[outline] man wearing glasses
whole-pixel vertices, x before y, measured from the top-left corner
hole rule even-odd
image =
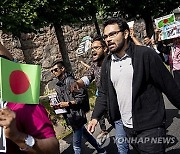
[[[121,118],[127,135],[128,142],[132,144],[134,148],[138,153],[143,154],[151,153],[156,154],[165,154],[165,145],[162,140],[165,136],[165,107],[162,92],[166,95],[171,102],[178,108],[180,108],[180,91],[171,74],[166,68],[157,53],[152,49],[142,46],[135,45],[131,42],[129,34],[130,33],[129,28],[126,22],[118,18],[111,18],[104,23],[104,39],[111,53],[105,59],[102,65],[99,92],[99,94],[96,100],[95,107],[92,115],[92,119],[88,126],[88,131],[93,132],[97,123],[97,119],[99,118],[106,108],[108,108],[110,119],[112,123]],[[157,143],[152,141],[157,140]]]
[[[94,37],[92,42],[91,49],[93,57],[93,63],[81,79],[77,80],[73,85],[73,86],[78,88],[88,86],[94,79],[96,83],[97,92],[96,90],[96,96],[98,96],[98,90],[100,83],[101,66],[105,57],[108,53],[108,50],[106,45],[102,37],[98,35]],[[96,138],[102,142],[104,141],[104,139],[108,133],[106,130],[105,119],[107,112],[106,110],[102,115],[100,119],[98,120],[100,127],[102,131],[101,132]],[[116,138],[118,138],[118,136],[126,136],[126,134],[123,128],[122,121],[119,119],[113,123],[113,125],[116,129],[115,128]],[[119,153],[127,154],[129,151],[129,147],[127,143],[125,142],[120,142],[122,143],[116,141],[116,143],[118,150]]]

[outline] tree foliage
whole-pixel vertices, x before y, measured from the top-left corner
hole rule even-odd
[[[72,0],[65,0],[61,1],[57,0],[49,0],[43,7],[39,7],[38,10],[39,16],[48,22],[53,24],[55,23],[66,24],[70,24],[80,22],[82,22],[84,18],[85,20],[86,18],[86,22],[90,14],[92,14],[94,9],[93,6],[92,4],[91,6],[91,1],[87,1],[77,0],[76,1]]]
[[[180,2],[177,0],[130,0],[126,1],[118,0],[108,0],[110,1],[102,0],[98,0],[99,4],[103,11],[101,11],[101,15],[105,18],[106,18],[109,16],[113,16],[113,13],[126,19],[127,20],[132,20],[142,18],[145,20],[147,33],[149,36],[152,35],[153,29],[152,19],[155,18],[171,13],[172,11],[173,10],[179,6]]]
[[[116,0],[57,0],[0,0],[0,13],[1,11],[0,19],[1,29],[5,32],[10,32],[18,36],[22,32],[37,32],[42,27],[50,25],[54,26],[56,33],[60,49],[61,54],[64,62],[68,69],[71,70],[71,66],[69,61],[68,52],[65,45],[62,27],[64,25],[70,25],[76,23],[81,23],[94,22],[98,33],[100,34],[100,32],[97,21],[96,16],[98,13],[98,17],[106,18],[111,15],[115,13],[120,16],[128,20],[133,20],[141,18],[145,19],[147,35],[151,36],[153,32],[153,25],[152,18],[156,18],[170,13],[171,11],[179,6],[179,1],[175,0],[130,0],[128,1]]]
[[[97,6],[97,2],[99,1],[87,0],[75,0],[77,1],[71,0],[18,0],[1,0],[0,3],[0,13],[1,11],[0,18],[1,28],[2,30],[7,32],[11,32],[16,35],[20,32],[36,32],[38,29],[47,25],[57,23],[55,24],[67,25],[75,23],[83,23],[92,22],[98,9]]]
[[[69,61],[68,52],[65,45],[62,27],[64,25],[70,25],[75,23],[79,23],[83,24],[85,21],[86,23],[91,21],[94,14],[95,15],[97,11],[97,10],[94,6],[90,0],[83,1],[81,0],[75,0],[77,1],[71,0],[66,0],[62,1],[58,0],[49,0],[46,4],[41,7],[40,7],[37,9],[38,15],[41,19],[54,26],[59,44],[59,47],[61,52],[62,58],[68,71],[72,71],[71,66]]]
[[[52,0],[2,0],[0,3],[0,7],[1,13],[0,20],[2,24],[1,29],[5,32],[10,32],[17,36],[19,36],[21,32],[27,33],[28,32],[37,32],[40,28],[45,26],[50,25],[54,26],[56,33],[62,58],[65,64],[68,71],[71,71],[71,66],[69,61],[68,52],[65,45],[63,33],[62,26],[67,24],[68,25],[76,23],[80,23],[89,22],[94,18],[97,11],[96,5],[92,5],[93,1],[89,0],[84,1],[80,0]]]
[[[3,30],[5,32],[10,32],[15,35],[20,36],[18,35],[22,32],[28,33],[29,32],[35,32],[41,27],[43,27],[46,22],[41,20],[41,23],[36,11],[40,6],[42,7],[46,2],[46,0],[28,0],[30,1],[22,0],[1,0],[0,3],[0,8],[1,16],[0,14],[1,30]]]

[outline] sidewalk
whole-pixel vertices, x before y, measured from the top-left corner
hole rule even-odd
[[[169,154],[180,154],[180,134],[178,130],[179,130],[180,122],[180,111],[175,108],[169,101],[166,97],[164,97],[165,101],[166,109],[167,120],[166,118],[167,131],[167,135],[171,137],[175,137],[176,139],[174,144],[170,144],[167,146],[166,153]],[[106,124],[109,134],[106,139],[102,146],[103,147],[106,149],[107,153],[108,154],[118,154],[116,145],[114,141],[114,135],[115,135],[113,127],[106,121]],[[72,141],[72,134],[61,140],[59,140],[60,144],[60,150],[61,154],[73,154]],[[82,145],[82,154],[95,154],[97,153],[95,149],[87,142],[83,140]],[[96,138],[100,131],[99,125],[98,125],[94,134],[92,135]],[[130,148],[131,154],[135,154],[135,151],[131,149],[133,148],[130,145]],[[91,113],[90,113],[86,116],[89,118]]]
[[[117,148],[115,143],[114,130],[112,126],[107,122],[107,119],[106,122],[106,126],[109,133],[106,137],[101,139],[101,140],[97,140],[98,142],[102,142],[100,141],[103,140],[105,141],[102,143],[102,147],[104,147],[106,149],[107,153],[112,153],[116,154],[117,152]],[[73,153],[72,140],[72,134],[69,135],[63,139],[61,139],[59,140],[60,146],[60,153],[63,154],[71,154]],[[82,154],[95,154],[97,153],[95,149],[87,142],[83,139],[82,146]],[[100,131],[99,123],[98,126],[97,125],[96,130],[94,134],[92,135],[96,138],[98,134],[99,134],[101,130]],[[90,119],[91,112],[87,114],[87,118]]]

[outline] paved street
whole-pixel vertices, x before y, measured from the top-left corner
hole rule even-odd
[[[174,137],[175,139],[175,140],[174,144],[168,144],[167,147],[167,154],[180,154],[180,111],[175,108],[167,99],[168,98],[164,97],[165,99],[166,111],[167,119],[166,123],[167,131],[167,136],[170,137]]]
[[[172,142],[171,144],[167,144],[167,148],[166,150],[167,154],[180,154],[180,119],[179,121],[180,116],[180,112],[173,106],[170,103],[167,99],[168,98],[164,97],[166,103],[165,103],[167,111],[167,137],[170,137]],[[105,147],[106,150],[108,154],[115,154],[117,153],[117,149],[114,140],[114,130],[111,125],[110,126],[106,120],[106,123],[108,128],[109,134],[106,139],[105,142],[103,142],[102,146]],[[73,154],[72,143],[72,134],[62,140],[60,140],[60,150],[61,154]],[[82,154],[95,154],[97,153],[95,149],[87,142],[86,143],[83,139],[82,148]],[[93,136],[96,137],[100,131],[99,126],[98,126],[95,133],[94,132]],[[132,154],[136,154],[135,153],[130,146],[131,152]]]

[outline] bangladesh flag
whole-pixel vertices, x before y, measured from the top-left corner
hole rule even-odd
[[[7,60],[3,58],[0,58],[0,96],[1,100],[5,101],[12,102],[27,104],[37,104],[39,103],[40,83],[40,66],[38,65],[34,65],[17,63]]]
[[[158,23],[158,27],[161,28],[164,26],[168,24],[171,24],[175,22],[175,17],[173,13],[169,18],[165,18],[159,21]]]

